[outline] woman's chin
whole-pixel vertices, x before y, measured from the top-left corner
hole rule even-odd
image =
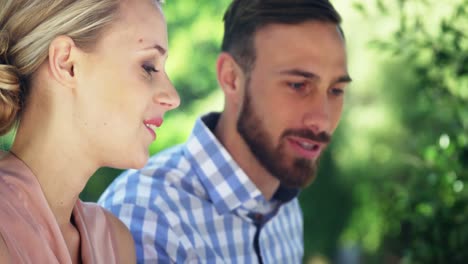
[[[117,164],[113,164],[113,166],[109,166],[118,169],[124,170],[129,169],[139,169],[143,168],[146,164],[149,158],[149,152],[145,152],[147,153],[140,153],[139,155],[135,155],[134,153],[133,157],[130,153],[126,158],[128,159],[123,160]]]

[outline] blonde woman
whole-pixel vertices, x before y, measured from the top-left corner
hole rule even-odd
[[[0,133],[5,134],[18,124],[11,150],[0,155],[0,263],[135,263],[134,245],[130,233],[119,220],[97,205],[80,202],[79,195],[90,177],[99,167],[140,168],[147,162],[148,146],[156,137],[155,129],[162,124],[164,113],[178,106],[179,98],[164,71],[168,45],[165,20],[157,0],[0,0]]]

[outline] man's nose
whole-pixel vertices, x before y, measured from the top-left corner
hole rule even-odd
[[[330,106],[327,94],[316,94],[313,99],[308,102],[306,108],[307,109],[304,115],[303,120],[304,125],[310,129],[317,134],[323,132],[329,133],[330,125]]]

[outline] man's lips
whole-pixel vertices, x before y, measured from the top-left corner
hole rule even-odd
[[[304,138],[292,136],[288,137],[287,138],[287,142],[289,143],[293,150],[297,155],[307,159],[317,159],[320,155],[325,146],[325,144],[323,143]]]
[[[156,138],[156,132],[155,132],[157,128],[161,126],[163,122],[163,119],[160,117],[156,118],[153,118],[148,120],[144,120],[144,122],[143,122],[146,127],[151,134],[154,141]]]

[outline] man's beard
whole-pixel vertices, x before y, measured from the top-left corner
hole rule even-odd
[[[289,129],[284,131],[280,137],[278,146],[275,149],[273,139],[267,131],[265,123],[257,114],[252,107],[250,92],[250,81],[246,81],[244,101],[237,123],[237,130],[248,146],[256,158],[266,170],[280,181],[281,185],[290,188],[303,188],[309,185],[316,177],[318,160],[314,161],[304,158],[294,158],[291,163],[286,151],[286,147],[287,141],[285,140],[287,136],[297,136],[318,142],[327,143],[330,141],[330,136],[324,132],[317,135],[307,129]]]

